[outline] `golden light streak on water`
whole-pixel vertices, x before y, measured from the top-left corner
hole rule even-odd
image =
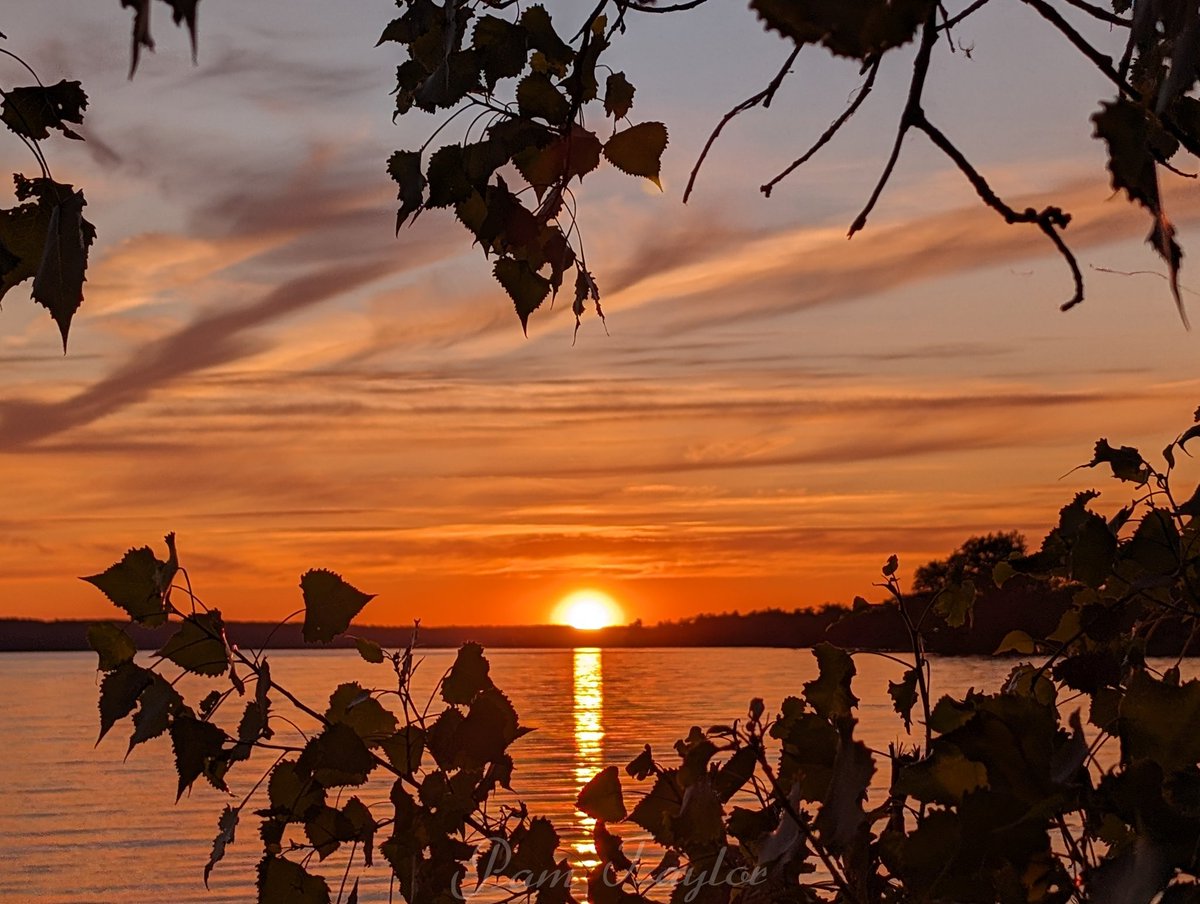
[[[573,654],[573,698],[576,793],[604,767],[603,691],[602,650],[595,648],[576,648]],[[595,824],[595,819],[577,812],[579,824],[585,832],[585,838],[574,845],[577,856],[576,865],[589,869],[597,864],[590,840]]]

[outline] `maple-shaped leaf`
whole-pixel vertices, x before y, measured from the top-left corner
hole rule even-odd
[[[604,145],[603,152],[606,159],[626,174],[648,178],[660,188],[661,157],[668,143],[668,131],[662,122],[643,122],[615,134]]]
[[[624,118],[631,109],[635,92],[635,86],[630,83],[623,72],[614,72],[607,77],[605,86],[604,107],[607,115],[617,119]]]
[[[617,766],[609,766],[598,773],[580,790],[575,803],[576,808],[594,819],[615,822],[626,818],[627,812],[623,799]]]
[[[528,317],[539,307],[549,294],[551,289],[550,281],[533,270],[526,261],[506,257],[498,260],[494,266],[493,271],[495,276],[512,300],[521,323],[523,331],[527,334]]]
[[[278,856],[266,855],[257,867],[258,904],[330,904],[330,889],[324,878],[310,874],[299,864]]]
[[[217,676],[225,673],[229,667],[229,653],[224,640],[224,624],[219,609],[187,616],[182,622],[180,628],[156,654],[174,662],[186,670],[200,675]]]
[[[99,654],[98,670],[111,671],[133,658],[136,653],[136,646],[131,638],[119,627],[110,623],[101,623],[89,627],[86,634],[88,645]]]
[[[134,621],[151,627],[164,624],[167,618],[162,593],[159,588],[157,577],[163,564],[148,546],[128,550],[121,560],[101,573],[81,578],[97,587],[115,604],[126,611]]]
[[[305,643],[329,643],[337,635],[346,631],[352,620],[375,595],[361,592],[333,572],[321,569],[307,571],[300,580],[305,609],[305,618],[302,631]]]
[[[240,810],[226,804],[218,820],[218,832],[213,841],[212,850],[205,866],[203,875],[206,888],[208,887],[208,883],[211,872],[215,865],[223,859],[227,845],[233,843],[240,813]]]
[[[0,119],[14,133],[35,140],[48,139],[51,129],[57,129],[70,139],[83,140],[81,136],[69,127],[68,123],[81,124],[88,101],[80,82],[63,80],[55,85],[49,86],[20,87],[0,92],[3,97],[3,105],[0,109]]]
[[[127,661],[106,674],[102,682],[99,699],[100,729],[97,744],[115,723],[133,711],[142,692],[150,686],[155,676],[148,670],[136,665],[131,661]]]
[[[172,719],[169,729],[178,777],[177,800],[203,774],[213,786],[222,791],[228,790],[224,780],[225,764],[220,761],[225,735],[221,729],[212,723],[200,720],[185,712]]]

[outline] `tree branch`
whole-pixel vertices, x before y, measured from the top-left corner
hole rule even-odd
[[[790,54],[781,68],[765,88],[738,104],[723,116],[707,140],[691,172],[682,199],[687,204],[699,171],[710,149],[727,124],[743,112],[757,106],[769,107],[776,93],[797,57],[801,49],[798,45]]]
[[[760,190],[766,197],[770,197],[773,187],[810,159],[835,136],[850,118],[854,115],[871,92],[882,58],[877,56],[870,67],[866,78],[860,87],[858,93],[847,108],[825,131],[809,149],[769,182],[761,186]]]

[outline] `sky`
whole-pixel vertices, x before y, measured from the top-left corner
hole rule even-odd
[[[129,81],[127,12],[82,0],[50,0],[5,10],[1,31],[44,80],[81,79],[91,99],[81,141],[44,143],[55,177],[82,187],[99,234],[66,358],[52,320],[17,287],[0,314],[0,616],[98,618],[116,612],[81,576],[174,532],[198,596],[233,619],[280,619],[300,606],[299,574],[329,567],[372,594],[366,623],[544,623],[564,594],[587,586],[611,593],[633,620],[878,597],[879,566],[895,552],[904,576],[978,532],[1019,529],[1036,544],[1074,492],[1096,486],[1111,510],[1127,498],[1099,471],[1076,471],[1098,438],[1158,450],[1189,425],[1200,396],[1196,335],[1183,329],[1145,238],[1149,222],[1110,190],[1089,117],[1110,90],[1021,4],[992,4],[959,29],[963,51],[934,60],[926,110],[1016,207],[1057,203],[1076,217],[1066,233],[1087,275],[1087,302],[1065,315],[1057,307],[1071,295],[1070,274],[1035,230],[1006,227],[917,135],[863,234],[845,238],[883,163],[903,98],[908,56],[888,60],[876,90],[843,137],[764,198],[758,191],[836,117],[859,82],[854,66],[806,48],[770,109],[738,117],[713,148],[686,207],[680,194],[706,136],[727,109],[765,85],[789,52],[742,4],[718,0],[686,15],[636,17],[609,57],[638,87],[631,118],[668,123],[662,190],[606,168],[580,186],[580,226],[608,320],[586,316],[575,342],[568,302],[534,314],[526,337],[483,256],[452,217],[429,214],[394,236],[395,190],[383,167],[392,150],[419,148],[445,118],[417,114],[392,124],[391,78],[403,52],[373,44],[396,9],[387,1],[265,0],[201,4],[198,64],[157,4],[156,49]],[[1165,187],[1185,252],[1197,245],[1200,195],[1178,178]],[[0,134],[0,171],[37,171],[27,150]],[[0,86],[24,84],[23,72],[5,59]],[[568,22],[584,15],[583,3],[552,6]],[[461,141],[466,127],[451,123],[438,138]],[[1200,287],[1184,258],[1183,284]]]

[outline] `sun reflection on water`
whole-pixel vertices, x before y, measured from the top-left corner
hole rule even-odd
[[[603,695],[602,650],[595,648],[579,648],[574,650],[573,675],[574,705],[575,776],[577,792],[603,768]],[[576,864],[589,869],[597,864],[590,840],[595,826],[595,820],[577,811],[577,817],[584,836],[574,847],[578,857]]]

